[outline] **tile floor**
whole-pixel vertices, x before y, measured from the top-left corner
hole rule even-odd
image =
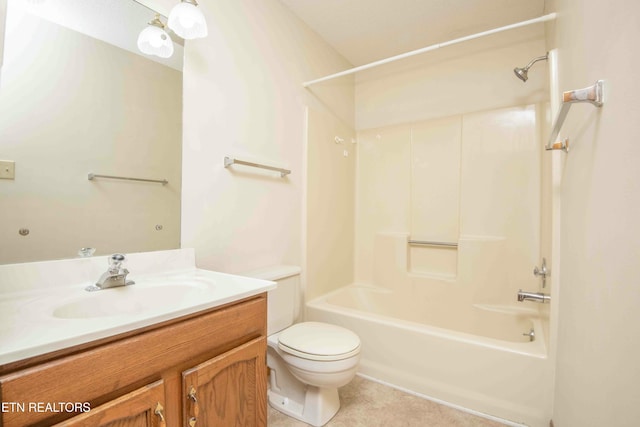
[[[341,402],[341,409],[337,414],[325,427],[504,427],[504,424],[479,417],[408,394],[384,385],[358,377],[356,377],[351,383],[339,390]],[[309,425],[284,415],[269,406],[268,411],[268,427],[305,427]]]

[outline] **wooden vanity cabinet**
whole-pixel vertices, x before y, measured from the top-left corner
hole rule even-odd
[[[25,410],[0,411],[0,427],[49,426],[172,427],[185,426],[266,426],[266,293],[242,301],[125,334],[95,343],[68,349],[49,357],[45,356],[0,367],[0,396],[3,402],[23,403]],[[53,411],[28,410],[35,403],[54,405]],[[55,410],[64,409],[63,402],[85,407],[84,411]]]
[[[231,426],[255,426],[266,425],[264,414],[266,414],[266,365],[265,338],[260,338],[203,363],[182,373],[184,405],[184,425],[189,426],[196,422],[198,427]]]
[[[56,425],[53,427],[81,427],[104,426],[133,427],[165,427],[165,393],[163,381],[161,380],[139,389],[99,406]]]

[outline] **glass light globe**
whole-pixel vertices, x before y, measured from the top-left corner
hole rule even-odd
[[[139,50],[146,54],[158,56],[162,58],[168,58],[173,55],[174,49],[173,42],[168,34],[161,28],[154,25],[149,25],[141,31],[138,37],[137,43]]]
[[[207,36],[208,30],[205,18],[201,11],[198,8],[196,4],[183,0],[182,2],[174,6],[169,15],[167,24],[176,34],[184,39],[189,39],[202,38]]]

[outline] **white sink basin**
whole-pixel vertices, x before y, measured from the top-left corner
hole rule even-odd
[[[276,287],[274,282],[238,276],[189,267],[178,270],[132,275],[128,276],[136,284],[90,292],[84,289],[93,282],[94,273],[90,279],[67,286],[53,286],[40,288],[36,291],[0,294],[0,365],[127,332],[197,313],[260,294]],[[52,269],[49,273],[40,275],[64,282],[64,270]]]
[[[195,266],[195,253],[190,249],[173,250],[133,254],[128,258],[129,280],[136,281],[134,285],[88,292],[84,289],[94,284],[108,265],[108,256],[0,266],[0,366],[25,359],[150,327],[212,310],[248,298],[255,297],[276,287],[273,282],[200,269]]]
[[[136,315],[151,311],[160,311],[171,307],[176,308],[194,304],[208,297],[212,291],[209,287],[195,283],[146,286],[133,285],[111,288],[88,293],[70,302],[66,302],[54,308],[52,314],[55,318],[73,319],[92,318],[109,316]]]

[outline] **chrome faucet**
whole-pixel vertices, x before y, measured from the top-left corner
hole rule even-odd
[[[129,271],[121,265],[125,260],[125,256],[122,254],[113,254],[108,260],[109,266],[108,270],[103,273],[95,285],[88,286],[85,290],[90,291],[102,290],[109,288],[131,285],[136,282],[125,279],[129,273]]]
[[[518,293],[517,298],[519,302],[526,301],[532,301],[542,303],[549,303],[551,298],[550,295],[539,292],[530,292],[519,290]]]

